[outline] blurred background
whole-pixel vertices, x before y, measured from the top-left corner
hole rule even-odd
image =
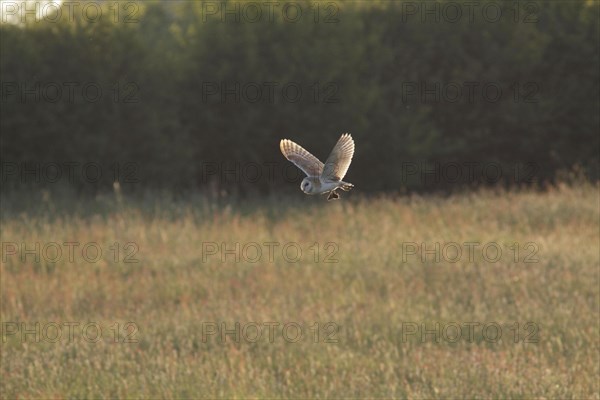
[[[599,153],[599,3],[595,1],[462,0],[456,1],[16,1],[0,0],[0,398],[367,398],[478,399],[487,398],[600,399]],[[335,203],[299,192],[302,173],[280,153],[279,140],[288,137],[324,160],[342,133],[351,132],[357,147],[346,180],[356,187]],[[303,340],[288,340],[282,326],[304,326]],[[278,325],[274,341],[265,324]],[[207,325],[220,330],[207,339]],[[256,325],[262,327],[260,340],[253,336]]]
[[[555,179],[558,173],[575,168],[594,179],[598,179],[599,135],[599,93],[598,8],[593,1],[511,2],[478,2],[476,7],[454,2],[353,1],[280,3],[185,1],[112,2],[2,1],[0,70],[2,83],[2,187],[8,191],[33,185],[92,194],[112,189],[116,180],[125,193],[158,189],[176,193],[213,190],[238,195],[295,192],[303,176],[288,167],[277,146],[281,138],[291,138],[324,159],[341,133],[350,132],[358,145],[348,177],[362,193],[445,190],[483,184],[528,185]],[[435,170],[457,175],[459,179],[435,179]],[[468,165],[476,165],[471,175]]]

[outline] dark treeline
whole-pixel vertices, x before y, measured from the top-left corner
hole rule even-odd
[[[462,2],[310,2],[295,3],[173,2],[96,2],[85,9],[86,2],[75,2],[79,7],[35,20],[30,14],[23,20],[4,9],[1,32],[1,128],[2,184],[5,189],[31,184],[49,185],[59,181],[90,191],[109,189],[117,179],[125,190],[161,188],[175,191],[214,188],[240,193],[297,190],[301,178],[279,152],[279,139],[289,137],[324,159],[341,133],[351,132],[358,147],[347,178],[363,191],[417,190],[499,182],[517,184],[553,179],[559,171],[579,165],[597,180],[599,141],[598,128],[599,92],[598,3],[574,1],[531,2],[483,1],[471,10]]]

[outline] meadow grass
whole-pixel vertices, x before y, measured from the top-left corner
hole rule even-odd
[[[600,354],[599,311],[600,214],[597,184],[581,183],[536,190],[483,189],[467,194],[365,198],[346,194],[340,202],[326,202],[323,198],[303,197],[293,203],[283,198],[241,205],[210,205],[200,198],[190,201],[131,199],[68,202],[66,207],[47,195],[42,201],[3,197],[0,317],[3,326],[0,398],[257,398],[558,398],[599,399]],[[104,253],[95,263],[82,258],[81,245],[94,242]],[[22,242],[31,249],[40,242],[40,261],[31,254],[22,259]],[[80,328],[92,321],[103,329],[98,343],[93,328],[84,335]],[[63,242],[80,242],[71,262]],[[49,262],[56,255],[48,243],[57,243],[64,251],[58,262]],[[27,211],[17,211],[17,204],[36,203]],[[78,323],[70,339],[66,323]],[[496,338],[494,323],[501,327],[502,337]],[[256,329],[259,325],[263,336],[254,341]],[[58,325],[63,336],[53,341]],[[139,263],[123,262],[128,254]],[[295,341],[299,324],[304,336]],[[465,243],[478,243],[471,252]],[[231,331],[222,336],[221,324]],[[22,327],[34,332],[23,336]],[[235,322],[241,325],[236,338]]]

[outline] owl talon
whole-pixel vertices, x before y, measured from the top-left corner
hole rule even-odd
[[[328,201],[335,200],[340,198],[339,193],[338,195],[335,191],[331,191],[327,199]]]

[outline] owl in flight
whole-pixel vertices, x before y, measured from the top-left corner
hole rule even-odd
[[[311,195],[329,193],[328,200],[338,199],[340,197],[336,190],[340,189],[348,191],[355,186],[350,183],[342,181],[351,163],[354,152],[355,146],[354,142],[350,134],[347,133],[342,135],[324,164],[312,154],[299,145],[292,141],[287,139],[280,140],[280,146],[281,151],[286,158],[302,170],[308,176],[301,182],[301,190],[305,193]]]

